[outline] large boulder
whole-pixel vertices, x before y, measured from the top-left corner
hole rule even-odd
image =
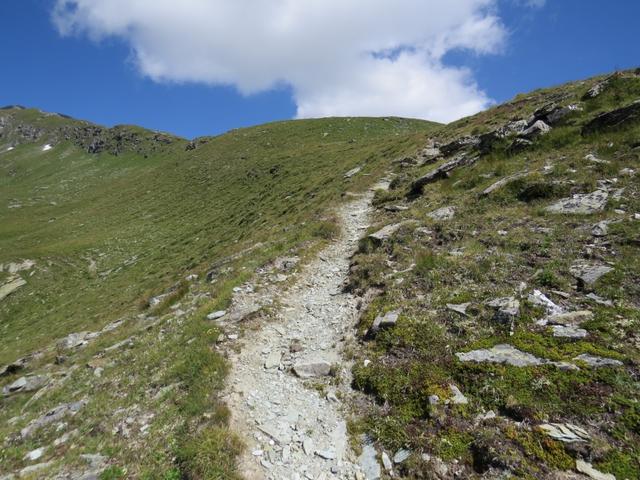
[[[636,100],[631,104],[621,108],[608,112],[599,115],[585,125],[582,130],[582,135],[585,136],[601,131],[609,131],[635,123],[640,122],[640,100]]]
[[[408,197],[415,197],[421,195],[425,186],[428,184],[448,177],[449,173],[457,168],[474,164],[479,158],[479,156],[471,156],[463,154],[443,164],[419,178],[412,183]]]

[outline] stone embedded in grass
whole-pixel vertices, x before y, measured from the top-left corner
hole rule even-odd
[[[93,332],[89,332],[85,331],[85,332],[72,333],[57,342],[57,348],[65,350],[69,350],[86,346],[89,342],[91,340],[99,336],[101,333]]]
[[[27,453],[24,457],[23,460],[28,461],[33,461],[37,460],[42,457],[45,451],[45,447],[41,447]]]
[[[407,460],[410,456],[411,455],[411,451],[404,449],[399,449],[395,454],[393,458],[393,462],[396,464],[400,464]]]
[[[607,235],[608,233],[608,226],[610,222],[611,221],[603,221],[596,223],[598,224],[593,225],[591,232],[592,235],[596,237],[603,237]]]
[[[616,480],[615,475],[611,474],[606,474],[596,469],[589,463],[579,459],[576,459],[576,469],[577,471],[586,475],[594,480]]]
[[[588,432],[580,427],[570,424],[551,423],[547,424],[542,424],[537,426],[549,436],[556,440],[566,443],[586,442],[591,440],[591,438]]]
[[[293,368],[294,373],[299,377],[304,379],[329,375],[331,371],[331,363],[324,361],[318,361],[316,362],[300,363],[296,364]]]
[[[517,367],[523,367],[545,365],[552,365],[562,370],[578,370],[577,366],[567,362],[557,362],[543,359],[517,349],[511,345],[507,344],[498,344],[491,348],[475,350],[468,352],[459,352],[455,354],[461,362],[472,362],[480,363],[484,362],[497,363],[503,363]]]
[[[447,304],[446,306],[448,309],[458,313],[466,316],[467,315],[467,311],[468,307],[472,304],[469,301],[468,303],[456,304]]]
[[[496,310],[494,317],[495,320],[504,323],[509,323],[519,316],[520,310],[520,302],[514,297],[501,297],[503,298],[498,298],[491,301],[487,302],[488,306]]]
[[[551,131],[551,127],[541,120],[537,120],[529,127],[520,134],[520,137],[527,139],[530,139],[539,136],[544,135]]]
[[[528,296],[528,301],[533,304],[539,306],[543,307],[549,315],[556,315],[562,313],[562,308],[556,304],[551,300],[543,293],[539,290],[535,289],[533,293]]]
[[[447,206],[448,207],[443,207],[431,212],[426,215],[434,220],[438,220],[440,221],[445,220],[449,220],[453,218],[455,214],[455,207]]]
[[[88,403],[85,399],[80,401],[66,404],[62,404],[50,410],[44,415],[32,421],[25,427],[21,430],[20,434],[23,439],[29,438],[36,430],[59,420],[68,415],[74,415],[84,407]]]
[[[566,338],[570,338],[577,339],[584,338],[588,335],[587,331],[578,327],[574,326],[554,325],[552,328],[554,337]]]
[[[607,191],[603,190],[597,190],[588,194],[576,194],[571,197],[562,199],[551,205],[545,208],[549,213],[567,214],[591,214],[603,211],[607,203],[609,195]]]
[[[3,388],[3,395],[8,396],[13,394],[38,390],[49,383],[49,377],[46,375],[29,375],[18,379],[12,383]]]
[[[484,190],[481,194],[482,196],[486,196],[497,190],[498,190],[515,180],[529,175],[529,172],[522,172],[524,173],[519,173],[505,177],[499,180]]]
[[[376,245],[380,245],[392,237],[400,228],[409,222],[401,222],[394,224],[385,226],[376,232],[368,236],[369,239],[373,241]]]
[[[570,272],[579,282],[579,286],[591,286],[601,277],[614,270],[612,267],[597,263],[579,261],[573,264],[570,268]]]
[[[583,158],[586,160],[592,163],[599,164],[610,164],[610,161],[598,158],[593,154],[588,154]]]
[[[216,320],[221,318],[225,316],[228,313],[224,310],[220,310],[211,313],[207,315],[207,319],[210,320]]]
[[[400,310],[395,310],[387,312],[383,315],[378,315],[374,321],[371,328],[369,332],[371,334],[376,334],[379,330],[395,326],[398,320],[400,314]]]
[[[28,362],[27,358],[19,358],[13,362],[0,368],[0,377],[6,376],[17,372],[25,368]]]
[[[362,167],[358,166],[350,170],[344,174],[344,178],[347,179],[351,178],[357,174],[362,170]]]
[[[571,326],[579,325],[584,322],[593,319],[593,312],[586,310],[580,310],[576,311],[570,312],[553,315],[547,318],[545,324]]]
[[[449,383],[449,387],[451,391],[453,396],[450,398],[450,402],[457,405],[463,404],[467,404],[470,402],[469,401],[466,396],[462,393],[456,385],[450,384]]]
[[[21,278],[17,278],[1,286],[0,287],[0,301],[13,293],[21,287],[27,284],[27,282]]]
[[[624,363],[618,360],[604,357],[587,354],[586,353],[577,356],[572,360],[583,362],[590,366],[595,368],[613,366],[620,366]]]
[[[637,100],[632,103],[624,107],[601,114],[596,117],[585,125],[582,130],[582,135],[585,136],[596,132],[616,129],[628,124],[636,123],[640,122],[640,100]]]

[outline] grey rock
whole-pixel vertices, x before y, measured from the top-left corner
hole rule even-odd
[[[326,460],[332,460],[336,458],[336,454],[335,451],[329,450],[316,450],[316,455]]]
[[[605,131],[614,130],[623,126],[635,123],[640,122],[640,100],[636,100],[636,101],[624,107],[608,112],[599,115],[585,125],[582,130],[582,135],[584,136],[592,134],[599,131]]]
[[[537,120],[529,127],[520,134],[520,136],[526,139],[530,139],[539,136],[544,135],[551,131],[551,127],[541,120]]]
[[[436,181],[447,178],[450,172],[458,168],[474,164],[480,157],[463,154],[450,161],[443,164],[414,181],[411,186],[408,196],[413,197],[421,195],[425,186]]]
[[[466,311],[471,304],[469,301],[468,303],[458,304],[448,304],[446,305],[448,309],[461,314],[463,315],[467,315]]]
[[[324,361],[319,361],[317,362],[306,363],[302,363],[296,364],[293,368],[294,372],[298,377],[303,378],[311,378],[315,377],[326,376],[330,374],[331,370],[331,363]]]
[[[587,431],[575,425],[564,423],[563,424],[557,423],[548,423],[539,425],[539,428],[545,432],[546,434],[554,439],[567,443],[587,442],[591,438]]]
[[[377,244],[381,244],[389,239],[402,227],[408,223],[406,222],[401,222],[394,224],[385,226],[376,232],[368,236],[368,238]]]
[[[577,366],[573,364],[565,362],[557,362],[537,357],[529,353],[523,352],[508,344],[500,344],[488,349],[475,350],[468,352],[461,352],[455,353],[459,360],[464,362],[471,361],[478,362],[505,363],[513,366],[520,367],[543,365],[552,365],[562,370],[578,370]]]
[[[393,458],[393,462],[396,464],[400,464],[407,460],[410,457],[411,453],[409,450],[403,449],[399,449],[395,454]]]
[[[3,388],[3,395],[8,396],[13,394],[38,390],[48,384],[50,378],[46,375],[32,375],[28,376],[22,377]]]
[[[19,471],[18,477],[27,477],[36,474],[53,466],[55,462],[51,461],[49,462],[45,462],[29,466],[24,468]]]
[[[57,342],[58,348],[65,350],[70,350],[86,346],[89,342],[91,340],[99,336],[99,333],[88,332],[84,332],[72,333]]]
[[[574,360],[583,362],[594,368],[612,366],[620,366],[624,363],[618,360],[597,356],[588,354],[581,354],[574,358]]]
[[[603,211],[607,203],[609,194],[604,190],[597,190],[588,194],[576,194],[569,198],[562,199],[546,208],[546,211],[553,213],[564,214],[591,214]]]
[[[395,213],[409,210],[409,207],[404,205],[389,205],[384,207],[384,210],[388,212]]]
[[[600,278],[613,270],[613,268],[609,266],[601,264],[585,262],[575,262],[570,268],[570,272],[579,282],[580,286],[591,286]]]
[[[427,214],[427,216],[435,220],[449,220],[453,218],[455,214],[455,207],[447,206],[448,207],[443,207],[436,210]]]
[[[462,393],[456,385],[450,384],[449,383],[449,387],[451,391],[453,396],[450,400],[452,403],[457,405],[462,404],[468,404],[469,402],[467,398]]]
[[[591,232],[592,235],[598,237],[603,237],[607,235],[608,233],[608,226],[610,222],[608,221],[601,221],[594,225],[593,226]]]
[[[41,447],[27,453],[23,458],[26,461],[34,461],[39,459],[43,456],[45,451],[45,447]]]
[[[554,337],[569,338],[577,339],[584,338],[588,335],[587,331],[578,327],[574,326],[554,325],[552,328]]]
[[[479,146],[480,142],[480,138],[477,136],[465,136],[456,139],[447,144],[441,146],[439,150],[443,154],[448,156],[465,149],[473,148]]]
[[[103,466],[107,461],[109,457],[98,454],[81,454],[80,457],[88,464],[91,469],[97,469]]]
[[[86,399],[77,402],[62,404],[52,409],[42,416],[32,421],[25,427],[20,432],[22,438],[25,439],[29,438],[34,432],[43,427],[59,420],[68,415],[73,415],[80,411],[87,403]]]
[[[518,137],[512,143],[507,150],[511,154],[516,154],[525,150],[534,144],[532,141],[527,139]]]
[[[440,403],[440,399],[438,396],[438,395],[433,394],[429,396],[428,399],[430,405],[436,405]]]
[[[530,174],[527,172],[519,173],[505,177],[499,180],[484,190],[481,194],[482,196],[486,196],[500,189],[515,180],[525,177]]]
[[[596,469],[589,463],[579,459],[576,459],[576,469],[577,471],[586,475],[590,478],[594,480],[616,480],[616,477],[612,474],[606,474]]]
[[[488,349],[483,349],[462,353],[456,353],[456,356],[463,362],[473,361],[479,363],[483,362],[500,363],[505,363],[514,366],[520,367],[542,365],[545,361],[529,353],[523,352],[508,344],[500,344]]]
[[[282,356],[280,352],[281,351],[274,351],[269,354],[266,359],[264,363],[264,367],[267,369],[277,368],[280,364]]]
[[[350,170],[344,174],[344,178],[347,179],[348,179],[354,176],[359,173],[362,169],[363,168],[359,166]]]
[[[601,305],[611,307],[613,306],[613,302],[609,300],[599,296],[594,293],[590,293],[586,295],[586,297]]]
[[[387,312],[383,315],[378,315],[374,321],[371,328],[371,333],[374,333],[382,329],[389,328],[395,326],[399,318],[400,312],[399,310],[395,310]]]
[[[503,323],[509,323],[519,316],[520,310],[520,303],[515,297],[503,297],[491,301],[487,303],[488,306],[495,309],[496,311],[494,318],[496,320]]]
[[[576,311],[552,315],[547,319],[547,323],[554,325],[574,326],[580,324],[593,318],[593,312],[586,310],[579,310],[581,311]]]
[[[373,445],[368,444],[363,446],[361,455],[360,455],[358,460],[361,468],[365,476],[366,480],[379,480],[381,477],[381,469],[376,457],[377,453]]]
[[[391,473],[393,469],[393,464],[390,458],[387,453],[383,451],[381,455],[381,458],[384,469],[388,472]]]
[[[216,320],[221,318],[225,316],[228,313],[224,310],[220,310],[211,313],[207,315],[207,319],[210,320]]]
[[[5,298],[13,293],[21,287],[27,284],[27,282],[21,278],[17,278],[6,283],[0,287],[0,302]]]
[[[548,113],[545,120],[548,124],[552,126],[556,124],[572,113],[584,110],[580,104],[571,104],[566,106],[557,108]]]
[[[592,163],[599,164],[610,164],[610,161],[598,158],[593,154],[588,154],[583,158],[588,161]]]
[[[308,437],[303,440],[303,451],[304,451],[306,455],[312,455],[314,452],[314,446],[312,438],[308,438]]]
[[[562,313],[562,308],[549,299],[546,295],[539,290],[535,289],[533,293],[528,296],[528,301],[535,305],[543,307],[549,315],[556,315]]]
[[[0,377],[9,376],[7,375],[13,374],[25,368],[29,361],[25,358],[19,358],[13,362],[0,368]]]

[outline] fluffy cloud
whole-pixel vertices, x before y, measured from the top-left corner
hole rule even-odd
[[[479,55],[498,53],[505,42],[505,31],[496,12],[496,0],[180,0],[57,0],[52,17],[62,35],[86,35],[95,40],[117,36],[130,44],[134,60],[141,73],[158,82],[195,82],[213,85],[232,85],[246,95],[285,85],[292,89],[299,117],[339,115],[396,115],[448,121],[479,111],[490,102],[479,88],[468,70],[445,65],[443,58],[449,52],[460,49]]]

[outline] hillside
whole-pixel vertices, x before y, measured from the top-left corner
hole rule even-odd
[[[0,110],[0,366],[0,437],[0,478],[111,479],[120,478],[173,479],[482,479],[619,480],[640,478],[640,184],[640,70],[622,72],[535,91],[448,125],[395,118],[336,118],[273,123],[192,141],[131,126],[105,127],[15,106]]]
[[[369,436],[379,450],[402,462],[391,466],[396,474],[410,478],[640,478],[639,339],[640,313],[640,186],[637,179],[640,155],[640,72],[635,70],[537,91],[437,130],[425,149],[400,163],[390,192],[376,195],[377,217],[352,264],[350,288],[359,294],[375,298],[362,317],[358,329],[361,338],[353,385],[375,400],[352,428]]]
[[[17,390],[2,400],[0,436],[7,439],[0,456],[3,474],[30,466],[24,454],[43,446],[47,447],[39,463],[52,462],[49,471],[73,472],[87,467],[79,454],[108,450],[115,471],[127,467],[131,475],[158,478],[176,471],[176,449],[184,447],[190,459],[200,451],[187,449],[190,438],[202,428],[202,413],[216,411],[215,389],[220,388],[226,366],[219,354],[209,348],[220,335],[213,323],[202,319],[208,312],[228,306],[233,289],[252,277],[254,271],[280,256],[310,254],[334,236],[337,227],[331,222],[331,208],[341,202],[344,193],[361,191],[381,177],[393,159],[415,150],[435,124],[412,120],[348,118],[275,123],[191,141],[127,126],[108,129],[56,115],[16,107],[0,110],[0,289],[1,365],[10,365],[2,374],[2,386]],[[33,435],[21,436],[19,431],[50,409],[85,401],[89,402],[61,434],[58,429],[43,428]],[[120,420],[145,418],[158,417],[151,430],[152,441],[144,441],[145,432],[112,434]],[[53,442],[68,432],[79,434],[79,443]],[[226,422],[221,412],[209,422],[219,427]],[[27,385],[14,386],[26,373]],[[344,176],[358,166],[358,176]]]

